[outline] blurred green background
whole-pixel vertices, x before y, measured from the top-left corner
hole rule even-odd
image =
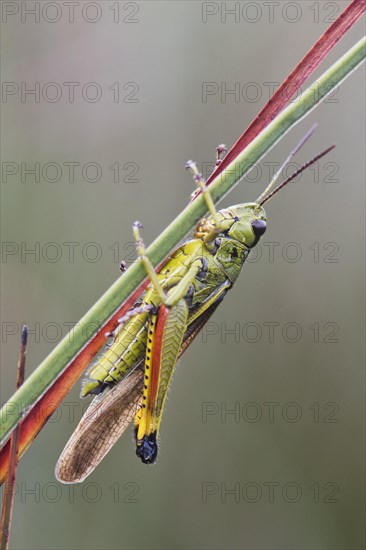
[[[364,201],[364,72],[362,68],[279,144],[253,173],[225,199],[224,206],[257,198],[278,164],[315,120],[320,124],[317,132],[298,157],[297,162],[305,161],[335,141],[338,148],[268,205],[269,226],[259,251],[216,313],[209,326],[185,354],[176,370],[164,417],[158,463],[149,468],[136,459],[131,429],[120,441],[84,485],[71,488],[55,482],[54,465],[82,411],[78,384],[20,463],[11,544],[14,549],[349,549],[364,548]],[[267,101],[271,87],[283,79],[346,4],[342,2],[238,2],[240,12],[230,15],[236,3],[166,2],[102,2],[73,3],[61,2],[2,2],[2,240],[1,291],[2,315],[1,396],[3,403],[13,393],[21,321],[27,321],[30,331],[27,370],[30,374],[60,339],[119,275],[119,260],[132,260],[132,221],[142,220],[147,244],[185,207],[194,185],[183,166],[192,157],[207,171],[219,142],[231,146]],[[365,22],[359,22],[334,50],[317,75],[361,37]],[[34,168],[39,163],[39,180],[26,170]],[[209,81],[212,95],[202,95]],[[26,94],[32,87],[38,95]]]

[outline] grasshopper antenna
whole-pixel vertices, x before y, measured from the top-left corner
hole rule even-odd
[[[332,145],[314,157],[314,158],[307,162],[291,175],[282,183],[278,186],[269,194],[259,202],[258,201],[263,195],[256,201],[259,206],[263,206],[265,204],[276,194],[284,187],[293,180],[300,174],[305,170],[316,162],[336,147]]]
[[[263,192],[258,198],[255,202],[260,203],[273,187],[276,182],[280,176],[282,172],[285,167],[314,133],[318,126],[318,124],[314,123],[309,130],[303,137],[297,145],[290,153],[286,159],[272,178],[270,182],[266,188]]]

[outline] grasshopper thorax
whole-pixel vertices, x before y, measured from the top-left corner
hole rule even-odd
[[[215,220],[211,217],[201,220],[200,224],[197,226],[195,236],[203,240],[205,247],[214,258],[215,263],[231,282],[234,283],[238,276],[245,261],[249,254],[251,249],[256,245],[266,229],[266,216],[263,208],[256,203],[245,203],[221,210],[217,212]]]

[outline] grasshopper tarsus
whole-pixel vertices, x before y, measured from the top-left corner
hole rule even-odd
[[[216,151],[216,166],[219,166],[221,163],[227,151],[227,148],[225,144],[221,144],[217,146]]]
[[[127,265],[126,261],[122,260],[120,263],[119,268],[122,273],[124,273],[127,269]]]

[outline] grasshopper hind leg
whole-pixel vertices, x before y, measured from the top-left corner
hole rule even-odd
[[[142,406],[136,416],[136,455],[146,464],[153,464],[157,458],[158,448],[157,440],[168,390],[187,327],[188,307],[184,299],[179,299],[179,301],[170,307],[162,304],[155,318],[150,319],[147,349],[146,354]]]

